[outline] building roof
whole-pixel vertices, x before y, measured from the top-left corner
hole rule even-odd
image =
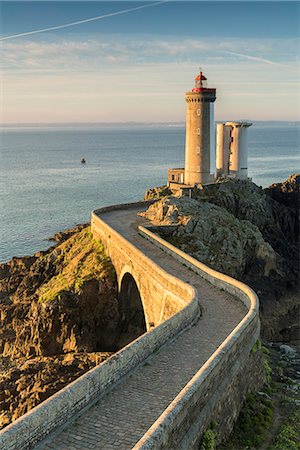
[[[207,80],[207,79],[201,72],[201,80]],[[200,80],[200,74],[196,76],[195,79],[196,80]]]

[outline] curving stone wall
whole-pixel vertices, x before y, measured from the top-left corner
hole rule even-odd
[[[249,357],[252,347],[260,335],[259,306],[258,297],[250,287],[241,282],[210,268],[159,237],[151,231],[151,227],[147,228],[140,226],[139,230],[140,234],[187,266],[214,285],[234,295],[242,301],[249,311],[244,318],[209,359],[157,420],[139,442],[135,445],[134,449],[167,449],[171,448],[182,449],[198,448],[199,438],[208,426],[213,418],[218,416],[220,404],[225,404],[232,395],[231,402],[234,403],[236,392],[231,391],[232,385],[249,363]],[[238,407],[229,414],[232,423],[238,412]],[[263,373],[258,381],[258,386],[263,382]],[[246,390],[250,383],[246,384]]]
[[[187,289],[187,285],[177,278],[164,271],[138,249],[103,220],[101,217],[104,213],[116,210],[135,208],[138,206],[144,207],[152,202],[140,202],[127,205],[119,205],[94,211],[92,214],[91,225],[91,230],[95,239],[100,239],[104,246],[106,253],[111,259],[117,275],[119,291],[121,286],[122,280],[126,273],[130,273],[137,284],[144,310],[147,331],[156,326],[162,323],[180,311],[190,302],[191,294]]]

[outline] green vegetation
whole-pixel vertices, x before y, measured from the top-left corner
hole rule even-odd
[[[53,252],[56,256],[55,267],[58,268],[59,273],[53,277],[39,288],[38,293],[40,302],[48,302],[57,299],[59,300],[64,292],[68,291],[79,293],[84,283],[92,279],[96,279],[100,280],[104,278],[111,278],[114,273],[113,267],[109,259],[105,254],[103,246],[101,243],[94,240],[90,231],[90,226],[77,233],[57,247]]]
[[[273,441],[272,445],[268,447],[268,450],[299,450],[300,446],[300,412],[296,411],[291,415],[285,423],[281,426],[277,435]]]
[[[216,437],[217,435],[215,431],[214,430],[214,425],[212,424],[209,429],[208,429],[203,433],[202,438],[200,444],[199,450],[215,450],[216,446]]]
[[[257,394],[252,394],[247,397],[233,431],[228,441],[222,445],[218,446],[218,450],[259,450],[262,448],[269,450],[300,450],[300,421],[299,398],[299,383],[290,376],[293,371],[294,365],[279,351],[271,347],[267,348],[257,341],[253,347],[251,353],[257,352],[261,345],[266,375],[266,383],[261,393]]]
[[[251,353],[256,353],[257,351],[262,349],[262,344],[260,339],[258,339],[253,346],[251,350]]]
[[[218,448],[225,450],[231,450],[257,448],[264,442],[268,435],[268,432],[272,425],[273,411],[273,402],[265,396],[262,396],[258,394],[249,394],[242,409],[234,428],[234,430],[229,440]]]
[[[265,373],[265,377],[267,385],[270,385],[271,381],[272,369],[270,365],[270,360],[269,351],[265,346],[261,346],[263,357],[263,361]]]

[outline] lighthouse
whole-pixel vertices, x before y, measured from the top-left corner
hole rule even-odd
[[[247,154],[247,129],[253,124],[243,121],[219,123],[217,126],[217,144],[215,140],[214,109],[214,103],[216,99],[216,89],[207,87],[207,79],[201,71],[195,78],[195,85],[193,89],[185,93],[186,109],[186,128],[185,151],[185,167],[168,169],[168,185],[170,189],[175,191],[182,190],[190,193],[192,187],[213,182],[219,177],[242,179],[247,179],[247,163],[248,159]]]
[[[207,79],[201,71],[195,78],[195,87],[190,91],[185,93],[186,109],[186,133],[185,156],[185,166],[184,181],[186,185],[204,184],[213,181],[212,167],[214,164],[215,145],[214,140],[214,102],[216,99],[216,89],[207,87]]]

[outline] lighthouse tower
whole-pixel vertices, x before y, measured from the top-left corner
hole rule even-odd
[[[185,158],[185,162],[184,183],[188,185],[203,184],[213,181],[213,177],[211,168],[214,163],[215,148],[214,137],[214,114],[213,109],[216,98],[216,89],[207,87],[207,80],[201,71],[195,78],[195,87],[189,92],[185,93],[185,98],[187,106],[186,117],[186,135]]]

